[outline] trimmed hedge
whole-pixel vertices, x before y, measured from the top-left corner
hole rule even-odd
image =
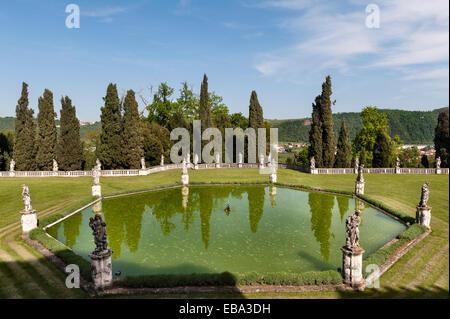
[[[189,286],[225,286],[266,284],[267,285],[292,285],[296,286],[311,285],[321,285],[342,284],[342,275],[336,271],[323,271],[321,272],[289,273],[280,272],[278,273],[268,273],[263,275],[259,275],[255,272],[240,274],[233,274],[228,272],[224,272],[219,274],[182,274],[160,275],[128,276],[122,280],[114,282],[115,287],[142,288],[155,288]]]
[[[427,228],[424,226],[417,224],[413,224],[413,225],[409,227],[409,228],[398,235],[398,238],[401,239],[405,239],[409,241],[410,241],[422,234],[426,232]]]
[[[406,214],[399,210],[392,208],[381,202],[377,200],[373,199],[366,195],[358,195],[358,197],[379,208],[387,212],[392,215],[397,217],[403,221],[407,223],[413,224],[415,222],[415,218],[412,217]]]

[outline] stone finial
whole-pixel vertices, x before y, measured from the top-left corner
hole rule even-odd
[[[10,167],[9,171],[12,172],[14,172],[15,168],[15,163],[14,159],[11,159],[10,163]]]
[[[422,185],[421,197],[420,202],[418,206],[421,207],[428,207],[427,204],[429,197],[429,191],[428,187],[430,183],[428,182],[426,182],[426,183]]]

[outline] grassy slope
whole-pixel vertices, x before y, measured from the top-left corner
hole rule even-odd
[[[288,294],[270,294],[266,297],[310,297],[317,298],[362,297],[444,297],[448,298],[449,280],[448,272],[449,268],[448,258],[449,182],[448,176],[426,175],[366,175],[366,193],[372,197],[380,200],[413,216],[415,215],[415,206],[419,200],[421,186],[426,180],[430,181],[430,198],[429,205],[433,207],[432,214],[432,234],[406,255],[381,278],[382,289],[368,290],[363,294],[331,292]],[[91,178],[82,177],[78,178],[0,178],[0,280],[6,279],[6,286],[0,290],[0,297],[22,297],[26,295],[33,297],[48,297],[63,291],[53,286],[44,285],[45,273],[57,273],[56,269],[21,241],[17,236],[17,229],[8,235],[6,231],[12,229],[12,224],[19,226],[20,214],[23,204],[21,200],[21,184],[25,183],[30,187],[33,207],[38,211],[40,216],[57,212],[91,196],[90,192]],[[131,190],[147,189],[157,186],[180,183],[180,171],[169,171],[142,177],[101,178],[103,194],[109,194]],[[312,187],[353,191],[355,175],[311,175],[289,170],[280,169],[278,179],[280,183],[307,185]],[[258,169],[250,170],[234,169],[190,171],[191,183],[264,182],[268,180],[268,175],[260,175]],[[24,282],[37,266],[41,269],[43,276],[31,279],[30,285],[35,284],[31,289]],[[80,293],[71,292],[67,297],[81,297]],[[245,297],[265,297],[258,294],[245,294]],[[24,248],[17,251],[17,245]]]

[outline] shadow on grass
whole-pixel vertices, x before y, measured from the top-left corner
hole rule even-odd
[[[355,291],[342,291],[338,293],[340,298],[345,298],[378,299],[449,299],[450,297],[448,289],[441,288],[441,287],[434,286],[432,287],[416,287],[412,289],[404,287],[394,288],[389,287],[376,289],[374,288],[371,289],[367,288],[363,292]]]

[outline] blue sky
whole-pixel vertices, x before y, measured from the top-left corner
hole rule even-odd
[[[198,94],[203,73],[209,76],[209,88],[223,97],[231,112],[242,112],[247,115],[251,90],[256,90],[266,118],[297,118],[310,116],[312,101],[320,92],[325,76],[331,74],[333,83],[333,98],[337,100],[332,112],[360,111],[366,105],[413,110],[429,110],[448,105],[449,59],[449,0],[345,1],[289,0],[176,0],[101,1],[19,0],[0,6],[0,116],[13,116],[23,80],[30,85],[30,104],[36,111],[38,98],[46,87],[54,92],[56,110],[59,118],[60,97],[67,94],[76,106],[79,120],[98,121],[103,97],[109,82],[117,83],[120,95],[128,89],[140,91],[148,98],[151,84],[155,89],[160,82],[167,82],[178,91],[181,81],[187,81]],[[69,3],[77,4],[81,12],[79,29],[68,29],[65,24],[68,14],[64,10]],[[380,28],[366,28],[366,6],[371,3],[377,4],[380,10]]]

